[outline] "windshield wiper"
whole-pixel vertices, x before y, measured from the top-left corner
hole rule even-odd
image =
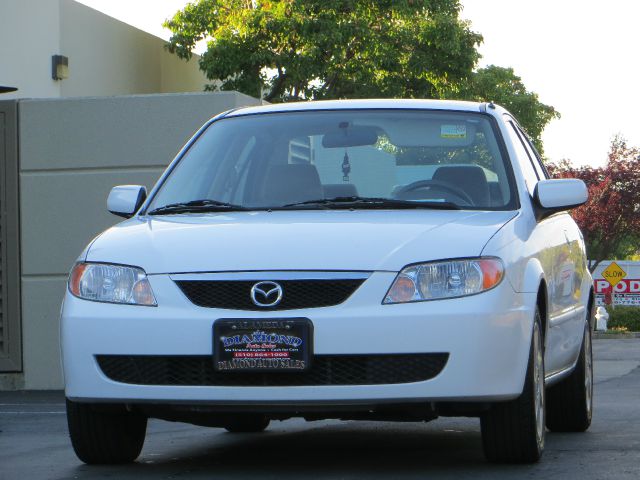
[[[243,211],[248,209],[242,206],[214,200],[206,199],[188,201],[169,204],[149,211],[147,214],[152,215],[182,213],[215,212],[224,211]]]
[[[427,200],[406,200],[372,197],[346,196],[327,199],[312,200],[287,204],[276,208],[285,208],[308,207],[308,208],[319,207],[328,209],[335,208],[353,208],[374,209],[378,208],[383,209],[387,208],[398,209],[462,209],[459,205],[451,202]]]

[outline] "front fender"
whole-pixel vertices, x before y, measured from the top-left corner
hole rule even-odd
[[[534,311],[538,302],[540,294],[543,295],[544,305],[541,305],[542,327],[544,335],[544,346],[546,351],[548,337],[549,339],[548,330],[549,326],[548,317],[548,295],[547,288],[543,288],[540,292],[541,286],[545,281],[545,277],[541,262],[536,258],[530,258],[526,264],[520,285],[523,292],[535,294],[527,297],[532,304],[528,306]]]
[[[514,287],[517,291],[524,293],[537,293],[541,283],[545,277],[541,262],[536,258],[530,258],[527,262],[520,282],[515,282],[520,286],[519,290],[515,284]]]

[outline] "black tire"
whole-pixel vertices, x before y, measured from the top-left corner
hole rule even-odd
[[[570,376],[548,389],[547,394],[547,411],[546,424],[549,430],[555,432],[582,432],[587,430],[591,424],[593,404],[593,365],[590,323],[585,324],[582,346],[576,366]]]
[[[263,415],[255,414],[241,414],[231,416],[228,418],[224,426],[227,431],[233,433],[255,433],[264,431],[270,425],[270,419]]]
[[[133,462],[139,455],[143,446],[146,432],[147,418],[143,416],[113,407],[108,408],[104,406],[74,402],[67,400],[66,404],[68,425],[72,445],[76,454],[81,461],[88,464],[119,464]]]
[[[516,399],[510,401],[496,403],[485,413],[481,417],[481,427],[483,446],[485,456],[490,462],[503,463],[536,463],[540,458],[544,448],[545,434],[544,421],[545,411],[544,366],[544,352],[540,313],[536,310],[527,370],[522,394]]]

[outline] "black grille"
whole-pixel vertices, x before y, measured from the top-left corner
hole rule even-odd
[[[427,380],[435,377],[442,371],[449,357],[449,353],[430,353],[426,354],[382,355],[319,355],[314,357],[311,368],[304,372],[271,372],[267,373],[243,372],[218,372],[213,369],[213,356],[124,356],[100,355],[96,357],[99,365],[106,376],[112,380],[123,383],[143,385],[206,386],[309,386],[332,385],[371,385],[409,383]]]
[[[278,280],[277,283],[281,285],[283,292],[281,301],[275,307],[262,307],[255,305],[251,299],[251,288],[259,281],[216,281],[182,280],[175,282],[192,303],[204,307],[240,310],[267,311],[324,307],[336,305],[343,302],[363,283],[364,279],[332,279],[330,280]]]

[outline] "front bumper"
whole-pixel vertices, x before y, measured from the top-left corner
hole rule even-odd
[[[168,275],[149,276],[159,307],[147,307],[105,304],[81,300],[67,293],[63,306],[61,322],[62,357],[67,397],[77,401],[143,403],[202,403],[216,405],[321,405],[399,403],[426,401],[494,401],[515,398],[522,390],[529,350],[536,294],[514,292],[509,282],[504,281],[493,290],[464,298],[394,305],[380,305],[384,295],[396,274],[391,272],[376,272],[343,304],[332,307],[271,312],[237,311],[196,307],[185,297]],[[96,359],[97,355],[212,355],[212,325],[217,318],[281,318],[306,316],[314,324],[314,350],[316,355],[410,354],[444,352],[450,355],[441,374],[427,381],[376,385],[275,386],[212,386],[140,385],[116,382],[108,378],[101,370]]]

